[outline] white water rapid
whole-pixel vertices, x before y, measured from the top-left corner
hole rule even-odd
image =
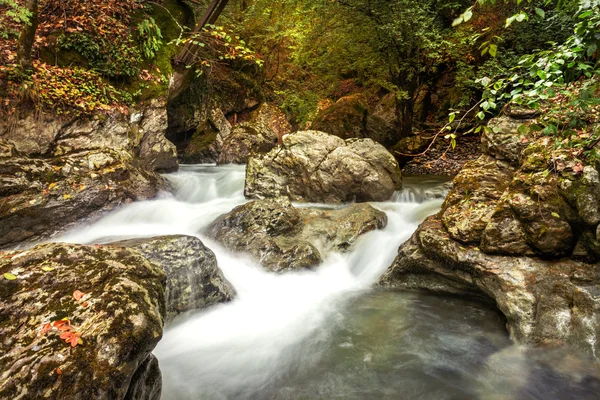
[[[202,399],[381,399],[436,399],[487,398],[488,393],[519,388],[514,382],[524,381],[527,357],[518,356],[519,372],[499,376],[482,368],[488,355],[501,367],[506,366],[504,351],[511,348],[499,314],[459,300],[445,300],[413,294],[395,294],[373,291],[372,286],[391,263],[400,244],[410,237],[422,220],[439,209],[442,199],[427,199],[432,188],[439,198],[444,195],[439,180],[414,184],[409,180],[392,201],[372,204],[388,214],[387,228],[363,235],[349,254],[332,254],[316,270],[278,274],[266,272],[243,255],[230,253],[201,235],[202,230],[218,216],[245,202],[243,195],[244,169],[237,166],[219,167],[198,165],[183,166],[179,172],[167,176],[177,191],[174,195],[165,194],[161,199],[130,204],[87,227],[81,227],[56,240],[79,243],[101,243],[128,238],[175,234],[196,235],[215,252],[219,266],[238,292],[234,301],[180,319],[168,327],[155,352],[163,375],[163,400]]]

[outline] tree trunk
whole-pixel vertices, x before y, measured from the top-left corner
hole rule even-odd
[[[200,33],[206,24],[214,24],[227,4],[229,0],[213,0],[204,14],[193,30],[193,34]],[[194,44],[189,40],[183,47],[175,59],[175,64],[184,65],[191,65],[194,60],[199,47],[200,46]]]
[[[194,44],[189,40],[180,51],[174,60],[175,68],[173,76],[170,83],[168,99],[171,100],[178,96],[185,88],[186,84],[190,79],[189,74],[192,68],[184,68],[193,64],[196,58],[196,54],[200,48],[199,46]],[[230,0],[213,0],[204,14],[193,30],[193,34],[201,32],[206,24],[214,24]]]
[[[414,113],[414,101],[412,99],[408,99],[396,100],[396,113],[400,124],[399,131],[399,140],[411,136],[412,132],[413,119]]]
[[[35,35],[38,25],[38,0],[25,0],[25,6],[31,14],[31,16],[28,24],[24,24],[21,30],[17,45],[17,57],[18,63],[22,71],[33,71],[32,56],[32,49],[35,39]]]

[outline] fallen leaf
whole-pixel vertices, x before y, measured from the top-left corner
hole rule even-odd
[[[47,323],[43,325],[41,331],[40,330],[40,335],[43,335],[52,329],[52,325],[49,323]]]
[[[48,272],[55,270],[56,269],[51,267],[45,266],[43,267],[42,268],[43,271]]]
[[[73,294],[73,298],[77,301],[78,301],[82,300],[80,299],[86,294],[78,290],[75,290]]]
[[[63,200],[64,199],[66,200],[71,198],[71,195],[69,194],[64,194],[63,196]]]
[[[58,375],[62,375],[62,372],[60,368],[56,368],[56,370],[55,370]]]
[[[3,276],[5,279],[10,280],[16,280],[17,278],[16,276],[10,273],[4,273]]]
[[[81,304],[84,308],[88,306],[89,303],[87,302],[88,301],[84,302]]]

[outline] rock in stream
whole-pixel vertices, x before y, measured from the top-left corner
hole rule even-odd
[[[237,207],[229,213],[221,216],[207,228],[208,235],[233,251],[248,252],[258,262],[268,269],[278,272],[295,269],[312,268],[321,263],[323,257],[330,251],[349,251],[360,235],[372,230],[384,228],[387,223],[387,215],[367,204],[354,204],[342,209],[295,208],[286,197],[271,199],[253,201]]]
[[[345,141],[335,136],[320,131],[302,131],[284,136],[282,145],[263,155],[255,155],[249,159],[246,174],[245,195],[250,198],[270,198],[287,196],[293,201],[331,203],[379,201],[389,200],[395,191],[401,187],[401,174],[396,160],[383,146],[370,139],[350,139]]]

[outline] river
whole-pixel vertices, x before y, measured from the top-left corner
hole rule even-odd
[[[488,305],[457,298],[374,289],[373,285],[394,259],[399,245],[410,237],[422,220],[440,208],[442,191],[440,179],[406,179],[404,189],[389,202],[372,204],[388,214],[387,228],[361,236],[350,254],[331,254],[317,270],[276,275],[265,271],[242,254],[231,254],[201,234],[202,230],[218,216],[245,202],[243,195],[244,171],[242,166],[181,166],[180,172],[167,175],[176,190],[174,195],[165,194],[159,199],[130,204],[89,226],[80,227],[57,240],[79,243],[104,243],[120,239],[171,234],[197,235],[215,252],[220,267],[237,292],[235,300],[195,314],[183,316],[169,326],[155,351],[163,374],[163,399],[258,399],[596,399],[600,398],[600,373],[591,361],[569,349],[543,350],[514,345],[506,334],[503,317]]]

